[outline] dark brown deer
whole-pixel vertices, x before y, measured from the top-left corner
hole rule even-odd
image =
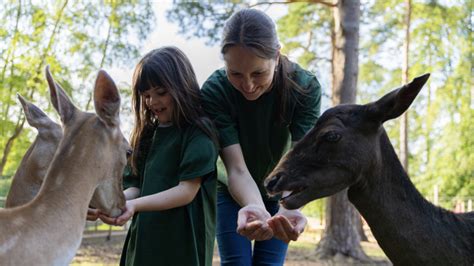
[[[310,201],[332,195],[348,187],[348,198],[366,220],[379,244],[391,261],[397,265],[474,265],[474,213],[456,214],[431,204],[417,191],[404,170],[383,127],[383,122],[398,117],[407,110],[429,77],[429,73],[414,79],[411,83],[389,93],[377,101],[364,105],[340,105],[326,111],[314,127],[281,161],[265,182],[266,189],[273,195],[285,191],[293,191],[290,195],[281,199],[282,206],[291,209],[299,208]]]

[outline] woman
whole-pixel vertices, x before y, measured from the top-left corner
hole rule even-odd
[[[251,9],[244,9],[234,14],[225,24],[221,49],[226,68],[215,71],[203,85],[201,92],[203,100],[203,107],[217,127],[221,150],[220,155],[228,175],[219,174],[217,217],[217,239],[222,265],[282,265],[286,256],[287,244],[290,240],[296,240],[306,224],[306,218],[297,210],[287,210],[278,205],[278,198],[268,198],[262,183],[268,173],[273,169],[289,147],[289,142],[295,142],[302,138],[313,126],[319,116],[320,108],[321,88],[315,76],[280,54],[280,46],[273,21],[263,12]],[[256,240],[252,250],[250,240]],[[241,236],[235,232],[236,227]]]

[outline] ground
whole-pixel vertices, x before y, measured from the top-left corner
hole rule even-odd
[[[86,236],[72,264],[73,265],[118,265],[124,239],[124,234],[118,234],[110,240],[106,240],[105,235],[98,237],[92,237]],[[342,258],[337,258],[331,263],[322,263],[317,261],[314,257],[315,244],[319,239],[319,235],[314,232],[305,232],[297,242],[292,242],[289,247],[285,266],[308,266],[345,265],[362,265],[359,263],[352,263]],[[362,245],[366,253],[374,259],[374,263],[364,265],[391,265],[387,260],[383,252],[374,240],[370,238],[371,242],[363,242]],[[213,262],[215,266],[219,265],[219,258],[216,250]]]

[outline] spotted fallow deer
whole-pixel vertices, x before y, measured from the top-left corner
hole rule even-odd
[[[83,112],[75,107],[61,87],[55,83],[46,67],[46,76],[50,90],[51,100],[56,106],[63,125],[64,135],[60,142],[55,155],[48,169],[43,183],[37,196],[27,204],[13,208],[0,210],[0,261],[2,265],[68,265],[73,258],[80,244],[89,203],[95,191],[96,207],[112,217],[118,216],[125,203],[121,185],[121,177],[126,161],[126,153],[130,149],[119,127],[120,96],[114,83],[105,71],[100,71],[97,77],[94,90],[94,99],[96,114]]]
[[[16,172],[12,179],[12,183],[5,202],[5,208],[11,208],[25,204],[32,200],[36,195],[40,188],[47,170],[52,160],[63,134],[61,126],[50,119],[42,110],[32,103],[26,100],[18,94],[18,98],[22,106],[27,121],[29,125],[37,129],[38,134],[33,142],[24,155]]]
[[[407,110],[429,77],[429,73],[416,78],[410,83],[389,93],[377,101],[364,105],[340,105],[327,110],[320,118],[314,127],[279,163],[265,181],[266,190],[273,195],[285,191],[293,191],[290,195],[281,199],[283,206],[290,209],[299,208],[310,201],[332,195],[348,187],[348,198],[359,211],[368,223],[378,243],[390,260],[396,265],[474,265],[474,212],[461,214],[457,214],[433,205],[421,196],[410,180],[403,168],[383,127],[385,121],[398,117]]]

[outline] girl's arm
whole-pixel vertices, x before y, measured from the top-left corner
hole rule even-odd
[[[123,191],[124,195],[126,200],[128,200],[136,198],[140,195],[140,189],[136,187],[131,187]],[[100,216],[100,211],[97,209],[92,208],[88,208],[88,210],[86,220],[91,221],[96,221]]]
[[[140,193],[140,189],[136,187],[130,187],[123,191],[126,200],[136,199],[135,198],[139,197]]]
[[[200,188],[201,178],[200,177],[189,180],[181,181],[178,185],[167,190],[154,194],[142,197],[133,198],[133,196],[139,195],[139,188],[130,188],[124,191],[127,200],[124,212],[119,217],[115,218],[109,217],[101,214],[100,219],[107,224],[116,225],[124,225],[136,212],[153,211],[158,211],[170,209],[183,206],[188,204],[193,200]]]
[[[201,179],[200,177],[189,180],[182,181],[176,186],[164,191],[154,194],[147,196],[137,198],[129,201],[133,207],[135,212],[154,211],[160,211],[174,208],[183,206],[189,204],[195,197],[200,188]]]
[[[250,174],[244,160],[240,144],[233,144],[222,149],[221,157],[226,169],[228,178],[228,188],[231,195],[238,204],[244,207],[238,212],[237,230],[240,234],[250,239],[263,240],[270,239],[274,234],[266,221],[272,216],[267,212],[258,188]]]

